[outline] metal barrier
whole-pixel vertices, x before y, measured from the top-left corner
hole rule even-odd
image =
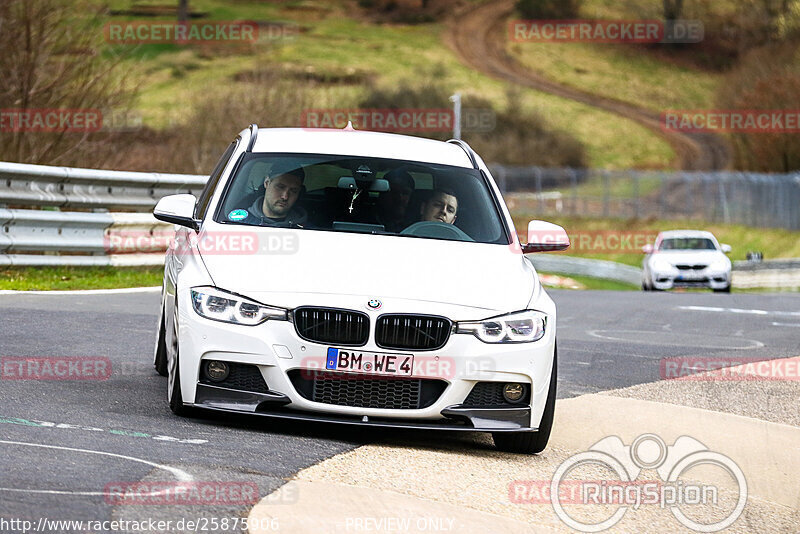
[[[615,262],[557,255],[539,254],[525,256],[538,271],[569,275],[585,276],[622,282],[638,286],[642,279],[642,269],[635,267]]]
[[[151,210],[160,198],[167,195],[181,193],[199,194],[207,180],[207,176],[193,175],[146,173],[45,166],[0,162],[0,205],[28,207],[32,206],[68,208],[143,211]]]
[[[164,253],[174,232],[172,225],[157,221],[150,213],[108,213],[64,212],[40,210],[16,210],[0,209],[0,265],[46,266],[51,265],[163,265]]]

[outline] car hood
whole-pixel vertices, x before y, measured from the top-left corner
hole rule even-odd
[[[684,264],[704,264],[709,265],[714,262],[727,257],[721,251],[659,251],[651,255],[651,259],[665,260],[673,265]]]
[[[306,230],[257,228],[253,232],[260,244],[257,253],[200,252],[209,273],[217,287],[276,305],[288,307],[336,302],[335,296],[362,296],[366,299],[392,299],[462,306],[504,312],[526,309],[536,285],[533,269],[522,254],[514,253],[509,246],[404,237]],[[264,250],[264,243],[277,243],[281,240],[285,246],[271,246]]]

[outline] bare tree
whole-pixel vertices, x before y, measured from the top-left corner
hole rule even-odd
[[[120,68],[121,58],[102,57],[103,41],[103,19],[97,6],[92,4],[63,0],[2,0],[0,6],[0,107],[27,112],[46,109],[69,110],[126,110],[133,92],[125,88],[125,74]],[[89,155],[88,163],[97,163],[99,155],[97,145],[106,142],[109,134],[105,132],[27,131],[6,124],[0,130],[0,159],[23,162],[46,163],[74,163]]]
[[[663,0],[663,12],[665,20],[676,20],[680,19],[682,14],[683,8],[683,0]]]
[[[188,21],[189,13],[189,0],[179,0],[178,7],[178,22],[182,23],[186,23]]]

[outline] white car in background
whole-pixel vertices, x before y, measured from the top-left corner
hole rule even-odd
[[[719,244],[714,235],[707,231],[685,230],[664,231],[658,235],[654,245],[647,245],[642,249],[646,256],[643,262],[643,270],[642,289],[646,291],[659,290],[666,290],[674,288],[709,288],[717,292],[731,292],[731,260],[725,255],[731,252],[731,247],[726,244]]]
[[[388,427],[489,432],[500,450],[535,454],[546,447],[553,419],[557,382],[556,308],[524,253],[567,249],[570,241],[562,228],[539,220],[528,224],[528,244],[520,246],[511,216],[485,163],[462,141],[443,142],[393,134],[327,129],[259,129],[254,125],[241,132],[222,157],[199,199],[191,195],[164,196],[153,211],[157,219],[178,225],[175,243],[167,252],[154,364],[158,372],[168,377],[168,402],[174,414],[183,415],[196,408],[266,417]],[[265,177],[294,185],[297,202],[280,201],[289,214],[282,220],[266,220]],[[457,212],[421,220],[443,191],[457,199]]]

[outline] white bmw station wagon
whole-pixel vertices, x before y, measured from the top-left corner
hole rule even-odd
[[[197,408],[275,418],[416,429],[441,429],[491,433],[498,449],[523,453],[542,452],[549,438],[556,399],[556,309],[524,253],[567,249],[570,241],[562,228],[542,221],[530,222],[528,243],[521,246],[508,210],[486,165],[466,143],[345,129],[260,129],[254,124],[239,134],[222,156],[199,198],[187,194],[162,197],[154,211],[155,218],[178,225],[174,242],[167,252],[154,364],[159,373],[168,377],[168,402],[173,412],[182,416]]]

